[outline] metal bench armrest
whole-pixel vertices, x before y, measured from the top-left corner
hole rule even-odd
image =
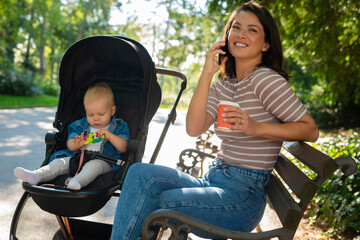
[[[335,159],[336,163],[341,167],[341,171],[345,174],[343,175],[349,176],[353,175],[357,170],[357,165],[355,161],[352,157],[348,156],[344,157],[339,157]]]
[[[287,230],[283,228],[278,229],[274,229],[269,231],[257,233],[250,233],[235,231],[233,231],[212,225],[197,219],[193,218],[181,213],[171,210],[165,209],[161,209],[155,211],[148,215],[144,222],[142,226],[142,240],[152,239],[153,233],[149,226],[156,225],[160,225],[164,230],[169,228],[173,231],[170,239],[186,239],[187,235],[195,229],[203,231],[219,237],[242,240],[242,239],[253,240],[261,240],[268,239],[274,237],[279,237],[279,239],[286,239],[287,235]]]

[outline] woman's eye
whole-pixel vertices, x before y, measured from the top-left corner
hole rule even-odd
[[[252,28],[250,30],[251,32],[255,32],[256,34],[257,30],[253,28]]]

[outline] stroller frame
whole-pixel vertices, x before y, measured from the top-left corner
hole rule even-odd
[[[23,182],[22,186],[25,191],[20,199],[13,216],[10,229],[9,239],[13,240],[17,239],[16,234],[21,214],[29,198],[39,195],[41,197],[45,196],[54,197],[62,196],[66,197],[70,194],[74,199],[102,198],[94,213],[101,209],[111,197],[120,197],[121,184],[115,185],[100,189],[90,190],[72,191],[62,187],[55,187],[50,190],[46,186],[36,186]],[[108,239],[111,234],[112,225],[109,224],[93,222],[71,218],[74,216],[65,216],[54,213],[56,217],[60,227],[59,231],[55,234],[53,239]],[[166,135],[170,124],[175,122],[176,116],[176,108],[183,92],[186,88],[187,82],[185,75],[179,72],[162,68],[157,68],[153,67],[155,74],[166,75],[178,78],[182,80],[180,89],[177,97],[170,112],[149,163],[154,164]],[[135,140],[130,139],[128,146],[128,150],[137,152],[141,157],[135,158],[133,162],[125,164],[126,168],[125,173],[130,164],[141,160],[145,146]],[[142,47],[140,43],[138,43],[134,40],[125,37],[115,36],[96,36],[81,40],[73,45],[75,45],[84,40],[95,38],[101,38],[117,38],[131,43],[129,44],[138,44]],[[47,144],[46,151],[48,154],[48,149],[54,142],[56,138],[56,133],[51,132],[46,134],[45,141]],[[99,155],[106,161],[110,161],[116,164],[120,164],[118,160],[104,155],[104,156]],[[54,127],[58,128],[62,126],[57,126],[58,113],[57,111],[54,123]],[[86,229],[88,235],[84,236],[76,235]],[[43,165],[47,164],[44,160]],[[92,213],[84,215],[85,216],[92,214]],[[149,121],[152,119],[146,119]]]

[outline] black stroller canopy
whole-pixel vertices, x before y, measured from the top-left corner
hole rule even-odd
[[[145,112],[145,118],[142,126],[147,126],[158,108],[161,98],[161,91],[156,80],[154,64],[146,49],[141,44],[134,40],[125,37],[115,36],[95,36],[80,40],[72,45],[64,55],[60,66],[59,75],[59,84],[61,87],[61,91],[55,127],[61,130],[73,121],[85,116],[82,100],[86,90],[89,86],[96,82],[102,81],[107,83],[113,90],[115,97],[115,105],[119,102],[127,104],[132,107],[136,107],[140,111]],[[116,115],[119,117],[118,113],[125,111],[119,107]],[[129,119],[123,118],[124,114],[119,115],[126,121]]]

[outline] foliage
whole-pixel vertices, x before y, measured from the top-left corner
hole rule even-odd
[[[360,160],[360,136],[358,131],[351,130],[347,135],[339,134],[320,144],[317,147],[331,157],[335,158],[343,156],[352,156],[357,163],[358,171],[353,175],[349,177],[344,176],[340,170],[336,171],[323,186],[318,192],[315,198],[315,209],[312,216],[316,219],[318,217],[333,225],[329,232],[333,235],[338,236],[346,231],[351,231],[360,234],[360,215],[358,214],[360,211]]]
[[[48,81],[44,81],[42,76],[38,75],[39,76],[33,76],[32,72],[29,71],[21,72],[14,70],[8,70],[2,74],[0,71],[0,94],[4,94],[18,96],[37,96],[43,94],[48,95],[57,96],[59,92],[59,87],[57,83],[49,83]]]
[[[333,109],[329,109],[323,101],[324,87],[320,86],[316,78],[312,75],[303,67],[302,67],[295,62],[293,58],[289,57],[285,63],[284,69],[293,77],[290,79],[290,83],[299,99],[305,104],[311,116],[315,119],[317,124],[319,128],[323,129],[332,128],[335,126],[342,126],[346,122],[350,121],[341,121],[340,117],[344,115],[340,115],[339,111]],[[352,123],[351,125],[356,126],[356,123]]]
[[[168,42],[171,44],[164,44],[164,48],[158,52],[160,63],[159,61],[160,66],[174,67],[177,70],[183,70],[185,63],[190,61],[196,63],[203,58],[210,47],[216,40],[221,38],[222,32],[222,28],[225,24],[225,20],[219,16],[210,14],[204,9],[198,8],[195,3],[188,1],[164,0],[162,2],[167,8],[169,16],[163,41],[164,43]],[[173,34],[168,34],[170,32]]]
[[[21,73],[13,70],[9,70],[3,74],[0,74],[0,94],[6,94],[22,96],[35,96],[43,93],[41,90],[41,86],[36,82],[32,80],[32,77],[29,72],[25,73]]]
[[[172,108],[172,107],[174,104],[177,97],[177,94],[175,94],[172,92],[163,92],[163,96],[161,101],[161,105],[160,108]],[[183,97],[182,96],[178,104],[177,109],[186,109],[189,103],[189,98]]]
[[[360,3],[359,1],[295,1],[290,4],[278,5],[277,12],[288,17],[280,19],[285,33],[285,44],[287,51],[287,55],[295,58],[300,65],[304,65],[319,81],[313,88],[321,90],[321,94],[315,91],[313,95],[318,97],[308,101],[315,100],[321,108],[326,110],[321,115],[329,120],[334,119],[331,122],[332,127],[347,127],[358,126],[358,122],[360,114],[360,82],[355,80],[360,77],[359,67],[360,57],[356,52],[360,51],[359,28]]]
[[[70,45],[82,38],[93,35],[108,34],[112,32],[112,28],[109,24],[111,9],[115,9],[121,7],[121,2],[114,0],[95,0],[91,1],[83,0],[56,0],[52,1],[44,0],[22,0],[18,1],[12,0],[3,0],[0,5],[0,49],[0,72],[3,75],[9,73],[9,69],[21,72],[25,70],[32,72],[32,76],[40,74],[47,85],[51,84],[56,77],[62,55]]]
[[[314,77],[299,65],[298,65],[294,59],[290,57],[285,61],[285,65],[284,68],[288,73],[291,76],[290,83],[297,95],[300,100],[305,103],[309,101],[308,100],[312,95],[312,86],[318,81]],[[309,107],[310,109],[311,111],[311,107]]]
[[[44,94],[52,96],[58,96],[60,91],[60,87],[56,84],[57,85],[53,84],[48,84],[44,83],[42,87]]]

